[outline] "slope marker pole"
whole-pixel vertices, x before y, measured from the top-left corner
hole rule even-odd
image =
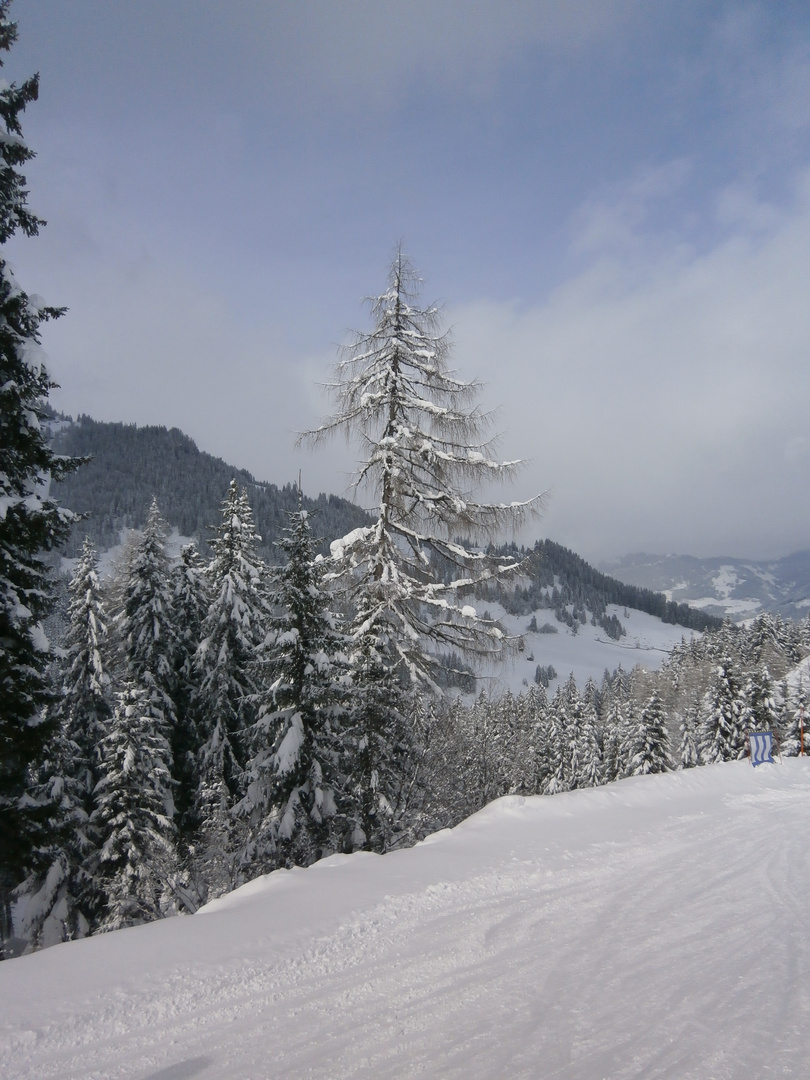
[[[804,704],[800,704],[800,747],[799,756],[805,756],[804,741]]]

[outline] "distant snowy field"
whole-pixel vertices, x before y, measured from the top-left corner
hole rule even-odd
[[[0,1076],[35,1080],[251,1080],[430,1077],[464,1080],[604,1080],[761,1080],[765,1077],[807,1077],[810,1058],[810,936],[807,931],[810,857],[805,828],[810,816],[810,763],[803,759],[752,769],[746,761],[626,781],[552,797],[500,799],[458,827],[401,853],[333,857],[307,870],[277,871],[210,905],[202,913],[65,945],[0,964]]]
[[[537,665],[553,666],[558,676],[548,687],[549,698],[560,682],[564,683],[573,671],[580,689],[591,676],[599,687],[606,667],[612,673],[620,664],[629,673],[637,664],[648,670],[657,670],[667,658],[675,645],[694,636],[699,638],[701,634],[678,625],[664,623],[656,617],[634,609],[627,609],[614,605],[607,606],[607,615],[617,615],[627,633],[618,641],[610,640],[602,627],[591,625],[590,621],[580,627],[574,636],[566,625],[556,621],[553,610],[541,609],[534,613],[539,627],[548,622],[557,628],[557,634],[544,634],[526,631],[532,615],[518,617],[507,615],[501,605],[478,602],[479,614],[486,610],[501,621],[511,636],[523,636],[525,649],[512,659],[480,673],[486,676],[478,685],[496,698],[508,689],[517,694],[533,683]]]

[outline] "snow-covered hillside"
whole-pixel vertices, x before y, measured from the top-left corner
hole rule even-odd
[[[628,781],[553,797],[503,798],[458,827],[401,853],[332,857],[306,870],[279,871],[216,902],[197,914],[60,946],[0,965],[0,1076],[69,1080],[281,1080],[285,1078],[511,1078],[734,1080],[807,1076],[810,1057],[810,942],[805,928],[810,862],[803,827],[810,813],[810,761],[796,759],[754,770],[743,761]]]
[[[678,625],[663,622],[656,617],[634,609],[627,611],[614,605],[607,606],[607,614],[619,617],[627,633],[617,641],[609,638],[601,627],[592,625],[590,621],[579,625],[576,635],[564,624],[556,621],[553,612],[543,608],[533,613],[538,627],[553,626],[557,633],[531,632],[527,628],[532,616],[520,617],[507,615],[500,605],[488,604],[488,611],[501,622],[510,635],[523,638],[524,648],[513,657],[483,671],[479,686],[497,698],[507,689],[517,694],[533,683],[537,665],[554,667],[558,677],[549,683],[548,692],[552,696],[560,682],[564,683],[572,672],[580,688],[591,678],[600,686],[605,669],[612,673],[620,665],[629,673],[637,664],[648,670],[658,670],[676,644],[701,634]]]

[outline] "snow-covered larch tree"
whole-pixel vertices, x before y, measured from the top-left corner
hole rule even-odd
[[[491,482],[513,478],[521,463],[494,460],[495,439],[489,437],[491,417],[475,405],[481,385],[459,380],[449,366],[451,342],[440,329],[438,308],[418,306],[418,278],[401,249],[393,260],[385,293],[371,300],[373,329],[357,336],[342,352],[330,390],[336,411],[321,426],[301,437],[316,445],[338,433],[359,444],[362,455],[355,478],[356,489],[370,493],[376,520],[332,544],[332,578],[352,616],[349,627],[356,675],[352,735],[356,744],[355,772],[349,783],[363,804],[366,825],[396,818],[400,788],[415,752],[408,716],[413,711],[409,692],[425,689],[440,694],[437,675],[443,653],[482,657],[500,654],[505,643],[501,630],[490,620],[479,617],[466,595],[475,583],[515,566],[511,560],[495,558],[458,540],[485,543],[539,508],[540,497],[520,503],[496,504],[481,501],[479,492]],[[371,844],[365,824],[355,831]],[[375,828],[378,848],[383,830]]]
[[[43,709],[49,698],[46,668],[50,660],[48,643],[41,624],[51,605],[54,590],[42,555],[65,541],[74,517],[49,497],[49,480],[58,480],[80,463],[54,455],[43,423],[49,391],[56,385],[48,377],[39,343],[41,323],[62,314],[60,309],[49,307],[20,288],[4,256],[0,257],[0,747],[0,942],[10,937],[11,891],[35,866],[37,845],[42,841],[42,824],[50,818],[50,812],[25,796],[30,769],[38,766],[56,724],[47,722]],[[25,178],[19,169],[34,156],[22,137],[20,114],[38,95],[38,75],[18,85],[0,82],[0,245],[4,245],[17,231],[33,237],[44,223],[28,210]],[[0,52],[8,51],[17,39],[17,25],[8,18],[10,0],[0,0]]]
[[[489,437],[493,417],[476,406],[481,384],[460,380],[450,368],[450,340],[439,328],[439,309],[418,306],[419,279],[401,249],[391,265],[387,291],[370,301],[374,326],[370,332],[358,335],[343,350],[330,391],[336,410],[321,426],[301,437],[315,445],[338,433],[359,444],[363,455],[355,477],[355,489],[370,492],[376,515],[373,525],[356,530],[333,545],[334,575],[343,585],[356,613],[351,630],[356,640],[371,634],[387,668],[394,668],[411,683],[436,690],[437,654],[453,650],[468,655],[497,655],[504,645],[500,630],[463,601],[465,589],[515,564],[462,544],[457,537],[487,542],[541,508],[542,497],[511,504],[481,502],[478,493],[492,482],[513,479],[522,462],[502,462],[492,458],[498,439]],[[451,574],[438,574],[437,565],[451,568]]]

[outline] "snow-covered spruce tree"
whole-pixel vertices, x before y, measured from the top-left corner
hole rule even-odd
[[[639,721],[638,708],[633,699],[629,698],[623,699],[618,699],[619,708],[618,719],[618,742],[616,762],[617,766],[617,779],[632,775],[631,767],[636,739],[636,733]]]
[[[604,782],[604,772],[603,757],[597,712],[592,700],[587,696],[583,702],[577,735],[577,753],[578,773],[574,780],[574,786],[580,788],[598,786]]]
[[[445,699],[430,698],[425,704],[423,737],[420,741],[424,751],[421,773],[423,797],[420,830],[424,836],[446,827],[452,827],[480,808],[479,794],[467,770],[467,747],[466,738],[468,710],[460,697]]]
[[[438,309],[417,305],[418,278],[400,249],[393,262],[386,291],[371,301],[374,329],[358,336],[344,349],[331,390],[336,413],[303,439],[316,444],[338,433],[359,443],[364,454],[356,475],[356,487],[371,492],[377,520],[333,544],[333,578],[353,616],[349,630],[353,642],[357,675],[354,721],[354,784],[366,805],[377,805],[374,821],[395,813],[396,791],[386,789],[382,774],[399,775],[404,762],[391,769],[393,753],[409,755],[406,687],[440,691],[436,679],[440,653],[486,656],[499,653],[504,645],[502,633],[491,621],[479,618],[462,594],[474,583],[515,565],[508,559],[494,559],[453,539],[489,540],[539,506],[539,499],[511,505],[481,503],[476,494],[487,483],[512,477],[520,464],[494,461],[489,417],[475,406],[480,384],[460,381],[449,368],[450,340],[438,328]],[[366,834],[365,844],[382,847],[379,828],[373,840],[360,822],[356,834]],[[438,573],[438,566],[452,569],[448,580]]]
[[[551,795],[570,790],[571,785],[570,766],[570,737],[567,724],[567,713],[563,687],[559,686],[549,706],[546,716],[544,739],[546,758],[544,772],[545,776],[542,792]]]
[[[178,830],[184,836],[192,831],[196,824],[194,814],[196,797],[199,784],[198,766],[203,726],[198,697],[199,673],[195,660],[202,636],[202,627],[209,610],[211,600],[209,580],[205,572],[205,565],[193,541],[181,549],[180,559],[172,569],[170,577],[171,605],[171,619],[175,633],[173,661],[174,669],[174,701],[176,716],[172,740],[173,775],[176,782],[175,797]]]
[[[101,775],[98,748],[107,731],[112,711],[112,681],[107,669],[107,620],[97,569],[97,554],[87,537],[70,584],[69,624],[66,635],[61,698],[52,708],[60,724],[43,771],[40,789],[56,807],[58,839],[52,846],[50,863],[18,889],[27,935],[34,945],[52,943],[58,933],[64,938],[83,934],[92,925],[99,912],[99,897],[92,871],[98,846],[98,835],[90,820],[96,803],[94,793]]]
[[[750,674],[745,686],[745,705],[742,716],[742,726],[745,734],[752,731],[772,731],[778,741],[782,732],[782,709],[777,701],[777,691],[767,666],[761,663]]]
[[[716,668],[714,682],[705,699],[700,726],[700,750],[701,762],[706,764],[739,759],[746,755],[746,744],[744,724],[745,694],[741,676],[734,661],[727,655],[722,657]]]
[[[538,714],[542,712],[541,704],[543,693],[539,687],[534,686],[516,698],[509,694],[501,700],[499,711],[499,727],[503,725],[502,748],[509,769],[505,777],[505,793],[529,795],[537,794],[539,789],[537,752],[538,744]]]
[[[49,698],[46,669],[50,659],[48,643],[40,624],[52,604],[53,588],[42,554],[64,542],[74,517],[48,496],[48,480],[62,478],[80,463],[53,454],[42,422],[49,392],[55,385],[48,376],[39,344],[41,323],[62,314],[60,309],[45,306],[19,288],[6,260],[0,254],[0,747],[0,943],[10,937],[11,890],[38,866],[37,849],[44,839],[42,831],[52,812],[25,795],[31,768],[39,766],[55,725],[44,718],[43,709]],[[34,156],[22,138],[20,114],[38,95],[37,75],[19,85],[0,83],[0,246],[19,230],[29,237],[36,235],[43,222],[28,210],[25,178],[19,169]],[[8,18],[10,0],[0,0],[0,53],[10,50],[17,37],[17,25]]]
[[[89,813],[92,809],[92,793],[99,778],[99,765],[96,747],[105,734],[112,709],[112,680],[108,670],[108,622],[98,574],[97,554],[87,537],[70,584],[69,622],[65,644],[65,675],[63,681],[63,696],[58,709],[64,719],[64,732],[77,749],[71,772],[81,792],[84,808]]]
[[[493,731],[494,783],[497,797],[507,794],[515,793],[519,788],[525,762],[520,760],[521,752],[518,722],[518,703],[511,691],[507,689],[498,700],[492,702]]]
[[[570,789],[592,786],[599,782],[601,770],[601,759],[595,711],[590,703],[582,699],[572,671],[558,700],[563,728],[567,737],[565,772]]]
[[[389,657],[378,636],[370,629],[356,638],[350,656],[352,671],[351,703],[343,732],[345,813],[347,823],[346,844],[350,850],[366,848],[381,852],[386,851],[408,833],[409,824],[406,817],[407,795],[412,789],[421,752],[411,720],[417,708],[418,696],[412,687],[405,686],[395,665],[387,662]]]
[[[546,779],[548,766],[547,733],[547,721],[549,709],[549,703],[544,689],[540,684],[531,686],[526,696],[524,705],[527,721],[531,726],[531,760],[527,767],[527,771],[530,778],[530,794],[538,794],[542,792]]]
[[[173,604],[167,548],[168,527],[153,499],[142,535],[131,553],[122,590],[122,607],[117,616],[118,631],[121,640],[123,680],[143,687],[148,693],[164,736],[170,739],[175,721],[174,691],[175,687],[174,657],[176,650],[177,630],[173,621]]]
[[[620,727],[623,722],[620,702],[616,699],[611,699],[604,714],[603,735],[603,777],[605,782],[609,783],[619,778],[620,774],[619,767]]]
[[[263,692],[258,718],[251,735],[254,753],[246,769],[247,794],[243,806],[251,818],[256,867],[266,871],[276,866],[307,865],[340,846],[336,818],[341,793],[343,760],[342,729],[348,702],[348,666],[343,655],[346,642],[330,609],[330,600],[323,583],[326,562],[316,555],[308,512],[303,509],[299,492],[299,510],[288,515],[288,527],[278,544],[287,561],[276,573],[271,597],[277,613],[266,639],[263,661],[267,691]]]
[[[680,741],[678,758],[682,769],[692,768],[699,764],[698,730],[698,706],[689,706],[684,710],[679,726]]]
[[[210,896],[219,895],[238,884],[240,877],[231,809],[244,793],[243,772],[247,756],[247,730],[255,724],[259,686],[257,680],[259,650],[264,640],[269,607],[266,592],[266,569],[257,552],[258,538],[248,497],[232,480],[223,505],[221,525],[211,542],[213,557],[207,571],[211,589],[211,604],[202,626],[202,638],[195,661],[199,674],[199,688],[193,703],[203,724],[201,748],[198,757],[199,784],[194,815],[200,823],[196,860],[197,869]]]
[[[810,755],[810,710],[807,706],[807,695],[803,680],[800,679],[794,696],[789,699],[786,691],[785,697],[786,713],[787,717],[782,744],[782,752],[787,756],[799,756],[802,746],[802,734],[803,738],[804,755]]]
[[[160,918],[174,910],[171,887],[176,869],[175,835],[169,764],[170,746],[154,722],[152,697],[148,688],[130,683],[119,693],[108,733],[101,743],[102,775],[96,790],[97,804],[92,821],[101,834],[102,845],[98,857],[97,874],[104,897],[104,911],[98,927],[101,931],[112,930]]]
[[[470,814],[504,793],[502,789],[502,761],[499,754],[497,706],[482,689],[471,707],[465,710],[458,736],[464,748],[464,774],[467,780],[467,789],[470,794]]]
[[[642,709],[635,727],[630,745],[625,775],[630,776],[665,772],[672,768],[665,712],[659,692],[655,689]]]

